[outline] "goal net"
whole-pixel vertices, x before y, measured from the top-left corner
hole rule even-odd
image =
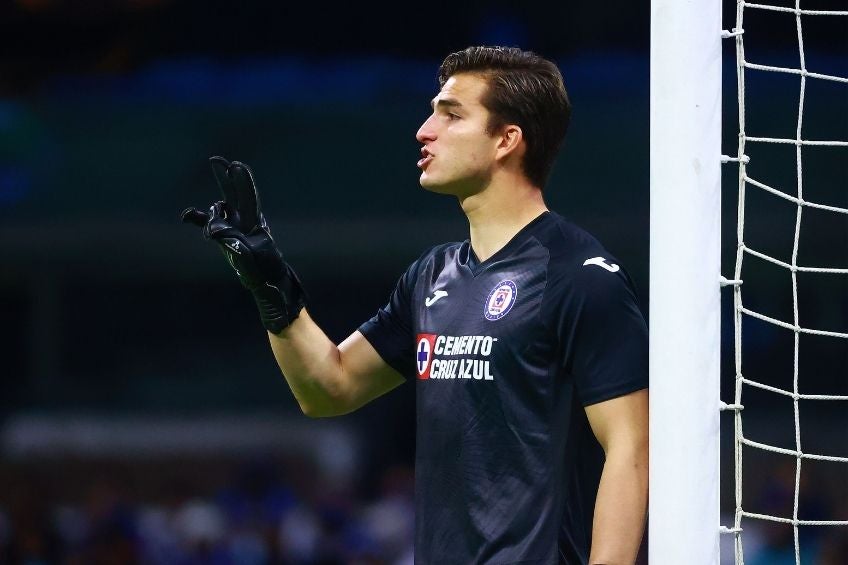
[[[649,534],[649,560],[655,564],[848,563],[848,0],[763,0],[757,3],[727,0],[651,0],[651,265],[650,269],[651,475]],[[720,463],[720,446],[729,448],[726,460]],[[722,227],[732,235],[722,245]]]
[[[848,277],[848,75],[845,71],[848,60],[848,1],[771,0],[767,3],[736,2],[735,26],[722,35],[735,43],[738,143],[735,155],[721,157],[737,168],[736,254],[732,280],[722,281],[733,288],[733,387],[722,394],[733,401],[721,407],[733,413],[733,516],[723,531],[733,536],[733,561],[741,565],[747,557],[758,562],[848,563],[845,533],[826,529],[848,525],[845,485],[848,481],[848,417],[838,415],[847,408],[845,355],[848,350]],[[778,31],[785,37],[765,48],[761,44]],[[842,505],[828,501],[841,497]]]

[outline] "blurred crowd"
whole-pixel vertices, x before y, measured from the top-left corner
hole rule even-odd
[[[300,456],[282,459],[265,458],[209,462],[126,462],[118,466],[93,462],[70,464],[61,460],[35,463],[12,478],[0,467],[0,564],[41,565],[129,565],[138,564],[187,565],[289,565],[404,565],[413,563],[414,471],[407,465],[390,466],[378,472],[365,472],[360,480],[335,476]],[[746,518],[742,523],[746,565],[796,565],[795,544],[792,524]],[[844,475],[822,473],[808,468],[801,475],[798,517],[803,520],[845,521]],[[799,526],[799,557],[803,565],[848,565],[848,526]],[[795,481],[794,462],[777,465],[772,479],[750,486],[751,498],[745,510],[777,517],[793,516]],[[734,564],[732,536],[722,536],[722,564]],[[723,515],[722,524],[732,525],[732,515]],[[647,564],[644,546],[638,564]],[[842,486],[827,483],[842,481]]]
[[[848,491],[848,484],[844,469],[835,473],[824,473],[802,466],[797,503],[797,516],[800,521],[844,522],[848,517],[845,495]],[[773,520],[763,520],[744,518],[742,524],[742,541],[746,565],[796,565],[796,540],[792,524]],[[743,507],[746,511],[776,518],[792,518],[795,508],[795,462],[789,459],[771,468],[772,473],[763,481],[750,483],[749,490],[755,494],[750,501],[743,500]],[[797,557],[802,565],[848,565],[848,525],[798,525]],[[722,536],[722,565],[734,564],[732,536]],[[722,517],[722,524],[733,525],[733,515],[727,514]],[[834,480],[842,484],[827,484]]]
[[[310,466],[297,466],[281,469],[273,463],[253,461],[238,467],[227,482],[211,492],[201,493],[190,477],[178,478],[159,491],[140,497],[126,481],[100,477],[89,482],[80,496],[58,504],[47,491],[34,485],[6,493],[0,511],[0,563],[35,565],[59,563],[73,565],[125,565],[146,563],[167,565],[232,564],[412,564],[413,508],[413,470],[403,466],[387,469],[374,487],[372,497],[347,485],[332,485]]]

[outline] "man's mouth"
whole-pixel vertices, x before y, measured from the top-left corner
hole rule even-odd
[[[433,160],[434,156],[426,149],[423,147],[421,151],[422,157],[417,163],[417,166],[422,169],[426,168],[427,165]]]

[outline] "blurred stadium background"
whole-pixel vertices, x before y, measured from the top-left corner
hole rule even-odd
[[[347,417],[315,422],[301,415],[274,362],[252,304],[214,248],[176,218],[186,205],[206,205],[217,195],[207,157],[220,155],[252,165],[272,232],[310,291],[312,315],[333,339],[343,339],[380,306],[407,265],[432,243],[466,238],[466,223],[455,201],[423,192],[417,183],[415,130],[428,114],[438,65],[445,54],[472,44],[515,44],[553,58],[561,66],[575,110],[570,133],[546,194],[549,206],[596,234],[630,271],[648,312],[648,10],[642,3],[624,3],[599,13],[597,4],[487,1],[427,4],[242,2],[183,0],[17,0],[0,5],[0,514],[0,563],[411,563],[415,397],[408,384]],[[842,280],[802,291],[806,326],[848,329],[848,285]],[[848,495],[845,471],[811,467],[805,491],[824,519],[843,519]],[[811,392],[847,393],[848,351],[843,344],[801,362]],[[811,263],[846,264],[847,225],[822,221],[802,237]],[[752,360],[766,373],[791,369],[781,332],[754,324],[746,330]],[[819,201],[848,207],[848,168],[844,157],[809,165]],[[774,122],[793,121],[798,90],[789,79],[781,88],[750,77],[749,89],[766,92],[755,112]],[[846,139],[848,108],[845,90],[824,90],[809,98],[809,118]],[[848,33],[843,23],[806,38],[811,55],[845,74]],[[847,449],[845,416],[823,410],[802,415],[812,441]],[[777,245],[792,234],[785,210],[763,205],[761,216],[748,216],[750,229]],[[745,427],[773,434],[785,432],[787,410],[769,399]],[[758,38],[764,53],[792,59],[794,28],[774,25]],[[766,505],[785,505],[785,484],[757,480],[757,468],[775,463],[751,461],[750,492]],[[791,292],[766,276],[759,297],[776,317],[791,319]],[[726,170],[726,273],[730,273],[735,245],[735,171]],[[733,59],[726,58],[727,152],[735,149]],[[848,555],[838,536],[821,536],[821,554]],[[786,536],[752,533],[765,550],[782,551]],[[761,158],[774,163],[775,175],[795,175],[779,152]],[[724,496],[731,497],[732,456],[724,449]],[[725,352],[733,351],[729,294],[724,319]],[[732,382],[732,359],[726,354],[724,381]]]

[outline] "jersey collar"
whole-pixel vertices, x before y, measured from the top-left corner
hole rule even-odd
[[[470,239],[466,239],[461,246],[459,257],[460,263],[467,267],[475,277],[492,264],[507,257],[517,249],[527,238],[537,225],[543,222],[551,216],[551,212],[546,210],[523,227],[501,248],[485,261],[480,262],[471,246]]]

